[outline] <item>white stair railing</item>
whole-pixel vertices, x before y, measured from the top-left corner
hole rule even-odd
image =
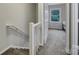
[[[24,32],[15,26],[13,25],[7,25],[9,24],[6,25],[8,30],[14,30],[20,33],[24,33],[22,34],[26,35]]]
[[[29,30],[29,54],[32,55],[37,55],[35,54],[39,51],[38,50],[40,43],[40,23],[37,23],[33,24],[35,23],[30,23]],[[15,26],[11,25],[7,25],[8,30],[14,30],[20,33],[23,33],[23,35],[26,35],[24,32]]]
[[[7,33],[7,39],[9,40],[9,44],[12,48],[16,48],[29,49],[29,36],[23,31],[16,26],[14,25],[8,24],[6,25]]]
[[[30,51],[30,55],[36,55],[36,53],[38,50],[40,43],[40,23],[35,23],[37,24],[31,23],[30,24],[29,30],[30,28],[29,37],[30,35],[29,39],[29,43]]]

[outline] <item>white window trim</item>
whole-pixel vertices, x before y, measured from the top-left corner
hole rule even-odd
[[[61,22],[61,8],[50,8],[49,13],[49,17],[50,21],[48,22],[57,23]],[[51,21],[51,10],[59,10],[59,17],[60,15],[59,21]]]

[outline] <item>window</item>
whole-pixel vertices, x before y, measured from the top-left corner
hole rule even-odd
[[[58,9],[54,10],[51,10],[51,21],[60,21],[60,10]]]

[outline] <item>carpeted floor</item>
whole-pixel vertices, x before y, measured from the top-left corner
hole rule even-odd
[[[49,30],[47,43],[46,43],[44,47],[41,47],[38,53],[36,54],[41,55],[66,55],[65,50],[66,41],[65,32],[60,30]]]
[[[60,30],[49,30],[47,43],[46,43],[44,47],[40,47],[39,52],[38,50],[37,55],[66,55],[65,50],[66,41],[65,32]],[[10,49],[3,53],[2,55],[29,55],[29,50],[27,49],[18,49],[10,48]]]
[[[11,48],[9,49],[5,52],[1,55],[29,55],[29,50],[27,49],[21,49]]]

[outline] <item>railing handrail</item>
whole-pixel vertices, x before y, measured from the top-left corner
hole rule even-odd
[[[37,26],[41,23],[35,23],[34,26]]]
[[[20,29],[14,25],[7,25],[9,24],[6,25],[8,29],[11,29],[16,31],[19,32],[24,33],[22,34],[26,35],[25,32]]]
[[[35,55],[38,50],[39,45],[40,41],[38,38],[40,38],[37,36],[41,34],[39,34],[40,27],[40,23],[35,23],[31,22],[29,25],[29,29],[30,29],[29,33],[30,39],[29,38],[30,42],[29,40],[30,53],[31,55]],[[39,42],[38,43],[38,41],[39,41]]]

